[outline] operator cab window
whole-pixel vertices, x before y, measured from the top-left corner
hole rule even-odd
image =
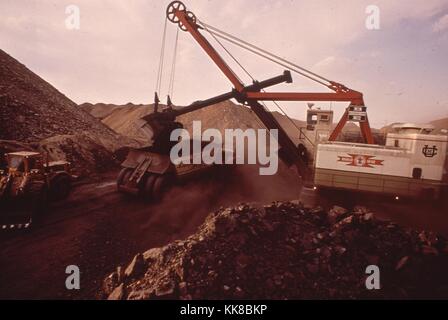
[[[16,170],[20,171],[24,171],[24,163],[23,158],[19,157],[11,157],[9,160],[9,164],[10,168],[16,169]]]
[[[319,115],[315,114],[308,113],[307,120],[307,130],[312,131],[314,130],[314,126],[317,124],[318,120],[318,116]]]
[[[328,122],[329,120],[329,116],[327,115],[321,115],[320,117],[320,121],[324,122]]]

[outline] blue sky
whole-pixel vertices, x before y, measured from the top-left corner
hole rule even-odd
[[[403,121],[422,122],[448,116],[448,2],[444,0],[337,0],[185,0],[187,7],[203,21],[229,32],[347,86],[364,93],[372,125],[378,127],[391,122]],[[167,1],[143,0],[1,0],[0,47],[51,83],[76,102],[137,103],[151,103],[156,79],[161,38]],[[231,85],[187,33],[181,33],[175,86],[174,103],[182,105],[228,91]],[[251,56],[229,45],[233,52],[258,80],[282,73],[281,68]],[[70,4],[78,5],[81,15],[81,30],[68,30],[65,26],[65,7]],[[276,90],[299,91],[323,91],[327,90],[297,76],[293,85],[275,87]],[[376,5],[380,10],[380,30],[367,30],[365,26],[367,15],[365,11],[368,5]],[[284,107],[291,116],[301,119],[305,117],[306,103],[284,103]],[[166,61],[171,61],[172,47],[176,30],[175,25],[169,24]],[[339,114],[345,104],[317,104],[324,108],[331,107]],[[167,83],[170,71],[167,67],[161,96],[166,95]]]

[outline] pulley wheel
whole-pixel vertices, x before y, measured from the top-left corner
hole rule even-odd
[[[188,11],[187,14],[187,18],[192,24],[196,24],[196,22],[197,20],[195,15],[190,11]],[[180,21],[179,20],[178,24],[181,30],[186,31],[187,31],[187,27]]]
[[[173,23],[177,23],[180,21],[179,20],[175,14],[176,11],[186,11],[186,6],[180,1],[174,1],[170,3],[167,8],[166,15],[169,21],[170,21]]]

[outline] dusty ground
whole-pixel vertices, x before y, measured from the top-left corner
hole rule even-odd
[[[285,184],[271,178],[266,177],[252,183],[240,177],[254,173],[245,169],[244,172],[234,172],[231,179],[228,175],[215,177],[221,183],[206,179],[171,190],[160,204],[150,204],[143,201],[118,194],[115,188],[115,172],[105,174],[100,182],[86,184],[77,186],[67,202],[52,205],[40,225],[27,233],[0,234],[0,299],[91,299],[96,297],[103,278],[117,265],[128,263],[135,253],[166,244],[173,240],[183,238],[194,231],[203,221],[209,212],[223,206],[230,205],[242,201],[256,201],[289,200],[297,197],[298,188],[292,177],[290,183]],[[402,224],[434,230],[448,235],[448,219],[441,211],[413,206],[413,210],[404,204],[386,205],[375,203],[376,209],[382,216],[392,218]],[[81,273],[81,291],[69,291],[65,289],[65,267],[73,264],[79,266]]]
[[[233,179],[253,172],[245,169],[245,173],[237,172],[231,178],[225,173],[172,189],[160,204],[153,204],[117,193],[115,182],[116,172],[105,174],[99,182],[76,186],[67,202],[57,203],[52,205],[38,226],[28,232],[0,234],[0,299],[45,299],[49,298],[64,299],[76,298],[80,299],[95,298],[98,287],[104,276],[111,272],[116,265],[128,262],[136,253],[149,248],[163,245],[175,239],[180,239],[193,232],[203,221],[209,212],[223,206],[245,200],[252,201],[264,199],[268,202],[275,199],[293,199],[298,192],[298,187],[276,188],[268,193],[264,191],[263,184],[275,185],[276,179],[269,178],[265,181],[261,180],[254,184],[246,184]],[[65,289],[65,267],[72,264],[79,266],[81,273],[81,291],[69,291]]]

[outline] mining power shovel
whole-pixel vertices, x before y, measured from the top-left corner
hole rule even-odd
[[[168,185],[177,179],[193,172],[202,172],[207,166],[195,165],[179,168],[170,162],[169,152],[174,143],[169,140],[172,130],[183,127],[176,119],[179,116],[221,102],[232,99],[251,108],[255,114],[268,130],[278,130],[279,157],[289,166],[295,166],[304,181],[304,185],[311,184],[313,172],[308,160],[308,152],[302,144],[299,148],[291,139],[273,115],[266,108],[262,101],[342,101],[351,103],[328,139],[333,142],[341,132],[347,121],[354,121],[359,122],[362,134],[368,144],[373,144],[373,138],[368,121],[362,93],[348,88],[340,83],[329,80],[235,37],[210,25],[199,21],[193,13],[180,1],[174,1],[168,5],[166,16],[167,20],[177,25],[181,30],[189,33],[231,83],[233,87],[229,92],[182,107],[172,105],[169,95],[167,105],[164,109],[159,111],[159,101],[157,91],[155,95],[155,112],[142,118],[140,124],[141,130],[145,132],[151,145],[145,148],[131,150],[122,165],[123,168],[117,179],[118,190],[122,192],[143,195],[150,198],[157,199]],[[223,39],[275,63],[288,68],[283,74],[263,81],[257,81],[253,78],[253,83],[245,85],[204,36],[202,32],[207,32],[222,45],[218,38]],[[265,89],[281,83],[292,83],[291,71],[314,81],[328,88],[330,92],[317,93],[291,92],[265,92]]]

